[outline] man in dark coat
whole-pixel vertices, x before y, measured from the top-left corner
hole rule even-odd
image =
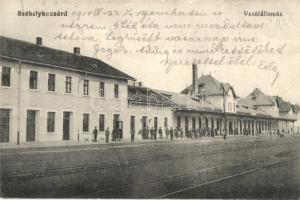
[[[166,138],[167,140],[169,136],[169,132],[168,128],[165,129]]]
[[[147,125],[146,132],[146,139],[150,139],[149,138],[150,131],[148,126]]]
[[[170,133],[170,139],[173,140],[173,128],[171,126]]]
[[[97,138],[98,132],[96,125],[93,131],[94,138],[94,142],[97,142]]]
[[[108,126],[105,132],[106,142],[107,144],[109,141],[109,137],[110,133],[109,128]]]
[[[154,140],[158,139],[157,138],[157,129],[154,129]]]
[[[152,126],[150,130],[151,140],[155,139],[154,138],[154,130]]]
[[[180,137],[183,138],[183,131],[181,127],[180,127],[179,131],[180,129]]]
[[[131,142],[134,142],[135,130],[133,129],[132,128],[130,132],[131,136]]]
[[[158,133],[161,140],[162,138],[162,131],[161,126],[158,131]]]
[[[175,128],[175,137],[177,140],[178,136],[178,128],[179,127]]]

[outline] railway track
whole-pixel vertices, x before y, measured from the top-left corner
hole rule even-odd
[[[283,140],[279,143],[275,142],[266,143],[259,140],[248,142],[229,142],[229,144],[223,143],[212,143],[207,146],[198,145],[193,141],[184,145],[196,145],[183,153],[177,154],[178,152],[182,152],[183,148],[176,152],[172,151],[181,146],[171,145],[154,145],[150,148],[145,148],[143,152],[136,152],[136,150],[110,152],[121,156],[114,162],[103,162],[105,159],[100,160],[100,162],[75,165],[63,166],[52,168],[43,168],[43,170],[32,169],[18,173],[6,173],[1,170],[1,181],[3,186],[8,184],[8,187],[2,188],[8,196],[21,193],[25,194],[27,190],[21,186],[28,184],[27,191],[31,191],[31,183],[60,179],[67,180],[79,173],[79,177],[88,177],[83,180],[79,180],[67,186],[61,192],[59,183],[53,191],[46,195],[50,198],[55,197],[94,197],[123,198],[127,197],[134,198],[161,198],[176,197],[181,194],[198,187],[200,187],[236,177],[245,175],[258,170],[281,163],[288,161],[284,160],[277,160],[277,157],[283,157],[296,151],[299,156],[299,145],[298,141],[292,140]],[[126,180],[127,175],[137,170],[145,170],[150,167],[160,169],[162,167],[191,161],[193,164],[186,168],[184,164],[179,167],[174,167],[173,174],[165,170],[158,173],[151,173],[144,176],[136,175]],[[53,163],[54,159],[50,160],[29,161],[13,163],[1,163],[8,167],[12,167],[19,166],[21,169],[27,165],[35,164],[38,168]],[[147,192],[149,188],[155,188],[161,185],[175,185],[191,181],[189,180],[198,181],[193,184],[183,185],[179,188],[166,189],[165,193],[155,193]],[[106,172],[112,172],[124,176],[120,182],[117,177],[110,181],[110,175],[102,177]],[[216,164],[217,159],[223,156],[227,158],[225,163],[220,164]],[[140,196],[131,196],[130,191],[140,191]],[[89,184],[94,183],[92,187],[86,185],[88,189],[81,189],[82,183]],[[10,188],[20,185],[18,193],[14,193]],[[138,154],[145,155],[142,159],[134,159]],[[207,160],[205,164],[197,164],[202,162],[201,156]],[[59,159],[55,159],[55,161],[67,162],[68,159]],[[122,157],[132,151],[133,155],[129,157]],[[39,191],[30,194],[38,197]],[[248,156],[252,157],[249,159],[239,160]],[[153,149],[150,153],[145,154],[149,149]],[[224,173],[227,169],[232,174]],[[143,196],[143,194],[154,195],[152,196]],[[159,156],[154,152],[159,151]],[[266,160],[272,161],[267,164]],[[95,159],[94,154],[91,158]]]
[[[199,174],[203,174],[214,173],[217,171],[224,171],[229,169],[236,172],[236,173],[228,175],[228,176],[213,178],[210,180],[196,184],[190,186],[166,193],[162,195],[149,197],[150,198],[167,198],[171,196],[174,196],[179,193],[188,191],[188,190],[218,182],[239,176],[245,175],[258,170],[276,165],[286,162],[288,160],[278,160],[277,157],[280,153],[276,154],[263,154],[257,155],[253,158],[240,161],[236,162],[231,162],[202,169],[198,169],[186,172],[170,175],[163,177],[158,178],[145,181],[138,182],[131,184],[123,185],[111,188],[99,189],[90,193],[76,196],[73,197],[84,198],[89,198],[98,197],[96,198],[104,197],[108,197],[110,198],[115,197],[119,198],[120,191],[126,190],[131,191],[133,187],[136,191],[138,187],[146,187],[151,188],[151,185],[162,184],[169,181],[176,182],[181,182],[181,179],[193,176],[199,176]],[[288,153],[299,152],[300,150],[299,149],[292,151],[285,151],[284,153]],[[127,197],[134,198],[139,198],[139,196],[135,197],[129,196]],[[125,198],[128,196],[123,196],[121,197]],[[299,157],[295,158],[299,160]],[[252,167],[254,163],[254,168]],[[265,162],[270,161],[272,162]]]
[[[184,192],[186,193],[187,192],[194,189],[207,186],[211,184],[212,184],[228,180],[238,177],[250,174],[258,171],[261,170],[278,165],[280,165],[292,160],[297,160],[300,158],[294,158],[296,159],[284,160],[279,162],[268,164],[261,166],[248,170],[244,170],[240,172],[227,176],[201,183],[197,184],[187,187],[174,191],[167,193],[157,197],[155,198],[178,198],[178,195]]]
[[[16,173],[4,174],[2,173],[1,177],[2,181],[21,181],[50,176],[63,175],[83,172],[87,171],[108,169],[113,168],[119,167],[123,168],[131,166],[138,165],[148,164],[154,162],[161,162],[193,157],[196,157],[224,153],[224,147],[212,152],[208,152],[203,149],[184,153],[178,154],[161,154],[158,156],[149,156],[142,159],[134,159],[122,161],[110,162],[92,163],[73,166],[65,166],[53,168],[49,168],[45,169],[48,164],[46,163],[51,163],[55,160],[48,160],[40,162],[35,163],[41,167],[39,171],[36,165],[33,170],[24,171]],[[248,146],[244,146],[244,144],[240,144],[233,149],[229,148],[226,149],[226,153],[238,151],[251,149],[261,143],[257,141],[251,143],[250,142]],[[21,165],[30,164],[31,166],[32,162],[26,162],[22,163],[17,163],[19,168],[24,168],[26,167]],[[15,164],[4,164],[0,167],[11,167]],[[264,148],[269,148],[274,144],[264,145],[263,149]],[[54,161],[66,161],[66,159],[58,159]],[[290,143],[284,143],[283,145],[287,145]]]

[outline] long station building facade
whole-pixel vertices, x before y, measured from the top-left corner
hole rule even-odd
[[[13,144],[38,142],[79,141],[91,141],[94,127],[99,130],[99,138],[104,137],[105,130],[118,133],[118,138],[128,139],[132,130],[137,134],[148,128],[156,130],[160,129],[180,128],[185,132],[189,130],[196,131],[204,130],[206,136],[212,132],[216,135],[228,134],[233,135],[274,133],[292,133],[299,132],[299,127],[295,127],[298,111],[295,106],[279,97],[267,95],[257,88],[245,98],[239,98],[230,84],[221,82],[210,75],[203,75],[198,78],[197,66],[193,64],[192,84],[178,93],[159,90],[143,86],[141,82],[136,82],[135,78],[98,59],[85,56],[80,54],[80,48],[75,47],[72,53],[51,48],[44,46],[40,37],[36,38],[36,43],[28,42],[0,36],[0,126],[0,142]]]

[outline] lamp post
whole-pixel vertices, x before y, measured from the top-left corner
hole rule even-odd
[[[223,103],[223,107],[224,123],[225,131],[224,135],[224,139],[228,138],[227,137],[227,122],[226,109],[225,111],[226,106],[225,102],[227,97],[226,92],[224,86],[224,85],[222,82],[220,85],[222,89]]]

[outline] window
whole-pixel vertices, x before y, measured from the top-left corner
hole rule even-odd
[[[228,102],[228,111],[232,111],[232,103],[230,102]]]
[[[164,125],[166,129],[168,126],[168,118],[166,116],[164,119]]]
[[[114,84],[114,98],[119,98],[119,88],[118,84]]]
[[[66,76],[65,85],[65,92],[67,93],[71,93],[72,83],[71,85],[72,79],[72,77]]]
[[[29,84],[30,89],[37,89],[37,77],[38,73],[35,71],[30,71],[30,86]]]
[[[83,87],[83,94],[85,95],[89,95],[89,80],[84,80]]]
[[[89,130],[89,114],[83,114],[83,132],[88,132]]]
[[[48,74],[48,91],[55,91],[55,74]]]
[[[1,85],[4,86],[10,86],[10,78],[11,68],[7,67],[2,67],[2,74]]]
[[[135,130],[135,116],[130,116],[130,130]]]
[[[55,112],[48,112],[47,115],[47,132],[54,132],[55,130]]]
[[[105,127],[105,115],[104,114],[100,114],[99,117],[99,131],[104,131]]]
[[[100,82],[99,91],[99,95],[100,97],[104,97],[105,95],[105,83],[104,82]]]
[[[145,116],[143,116],[141,121],[142,123],[142,129],[145,130],[147,126],[147,117]]]
[[[236,112],[236,105],[237,104],[233,103],[233,112]]]

